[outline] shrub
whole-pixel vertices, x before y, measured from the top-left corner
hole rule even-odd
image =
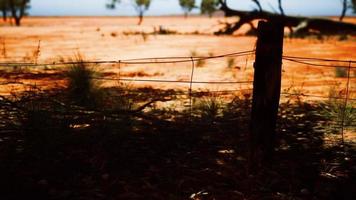
[[[339,36],[338,40],[340,41],[344,41],[348,40],[348,35],[347,34],[343,34]]]
[[[122,83],[116,88],[115,92],[116,93],[111,95],[115,97],[112,102],[111,104],[112,108],[111,109],[115,111],[122,112],[130,112],[135,109],[137,105],[136,105],[133,97],[131,96],[130,95],[130,91],[133,89],[129,86],[131,85],[123,84]]]
[[[348,73],[346,68],[336,67],[335,70],[335,76],[339,78],[342,78],[347,77],[347,73]]]
[[[211,122],[215,121],[218,117],[222,115],[223,107],[223,102],[216,96],[213,95],[205,97],[194,102],[194,111],[202,120]]]
[[[5,40],[3,40],[2,43],[2,48],[1,53],[3,58],[7,58],[7,52]]]
[[[232,57],[228,57],[227,60],[227,68],[231,69],[232,68],[236,65],[235,58]]]
[[[329,92],[329,100],[321,104],[322,111],[321,109],[320,115],[322,116],[329,121],[330,121],[330,127],[326,127],[332,131],[330,132],[337,133],[339,129],[340,131],[340,124],[343,123],[343,126],[352,126],[356,125],[354,124],[356,120],[356,111],[355,106],[350,103],[345,106],[345,101],[342,99],[335,99],[335,97],[338,97],[337,91],[333,88],[331,88]]]
[[[195,66],[199,68],[200,67],[204,67],[206,63],[207,62],[203,59],[197,59],[195,63]],[[201,57],[194,49],[192,52],[191,50],[191,55],[189,56],[194,57]]]
[[[68,90],[70,99],[74,101],[77,104],[83,106],[94,107],[100,105],[102,101],[103,97],[103,90],[99,88],[97,83],[94,78],[97,77],[97,73],[86,63],[80,55],[78,55],[75,60],[76,60],[75,65],[74,63],[66,73],[66,75],[68,82]]]
[[[155,27],[154,28],[154,34],[167,35],[173,34],[177,34],[177,31],[172,30],[162,27],[164,26],[159,26],[158,29]]]

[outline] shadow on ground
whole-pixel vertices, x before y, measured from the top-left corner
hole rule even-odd
[[[350,149],[337,146],[326,148],[323,144],[323,130],[319,129],[326,120],[315,114],[320,108],[316,105],[299,102],[291,104],[281,104],[278,131],[278,145],[274,159],[269,166],[265,166],[255,173],[249,173],[247,155],[247,138],[249,119],[250,99],[236,98],[219,110],[220,114],[209,114],[204,110],[190,112],[156,108],[126,113],[119,109],[90,109],[71,104],[61,92],[56,91],[33,95],[28,94],[14,100],[1,98],[2,122],[0,133],[0,199],[166,199],[353,199],[352,194],[355,182],[354,152]],[[145,101],[153,97],[174,98],[171,92],[155,90],[146,88],[142,97],[143,90],[136,91],[130,98]]]

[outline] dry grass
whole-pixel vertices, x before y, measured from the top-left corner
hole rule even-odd
[[[194,49],[197,55],[215,55],[254,49],[256,37],[228,36],[221,37],[208,35],[217,29],[218,20],[225,20],[224,18],[191,17],[188,22],[180,17],[147,17],[141,27],[136,26],[136,18],[104,17],[99,18],[85,17],[69,17],[67,18],[25,18],[23,27],[16,29],[6,26],[1,28],[0,33],[4,42],[1,60],[22,61],[24,57],[28,60],[35,62],[47,62],[58,61],[57,57],[62,57],[64,61],[79,50],[90,60],[114,60],[147,57],[178,56],[191,55],[190,49]],[[328,37],[321,41],[316,38],[298,39],[285,39],[284,53],[288,55],[340,59],[355,59],[353,52],[356,48],[355,36],[348,36],[347,40],[341,40],[337,37]],[[334,69],[314,67],[284,61],[283,88],[288,88],[292,83],[296,86],[302,86],[309,93],[317,95],[327,96],[329,85],[345,85],[345,80],[342,76],[336,80]],[[208,81],[225,80],[251,80],[253,73],[253,56],[235,58],[235,65],[240,66],[248,66],[246,71],[227,70],[226,66],[233,66],[233,57],[229,60],[216,60],[207,63],[197,61],[195,65],[199,68],[194,76],[196,80]],[[130,66],[129,76],[150,77],[156,73],[162,75],[161,79],[186,80],[191,67],[188,63],[177,66],[172,64],[160,65]],[[178,30],[183,33],[191,33],[197,31],[204,35],[180,35],[168,34],[146,35],[154,32],[155,27],[162,27],[169,30]],[[226,90],[231,89],[231,85],[218,86],[204,85],[193,85],[197,89]],[[178,84],[147,84],[146,86],[171,89],[182,89],[186,87]],[[116,68],[105,67],[104,72],[117,72]],[[348,21],[355,22],[355,18],[347,18]],[[71,28],[74,23],[79,29]],[[111,37],[111,33],[117,33],[115,37]],[[247,29],[250,27],[244,27],[243,30]],[[356,93],[350,95],[355,97]]]

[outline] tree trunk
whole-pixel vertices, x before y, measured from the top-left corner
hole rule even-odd
[[[141,25],[143,21],[143,12],[140,12],[139,14],[139,18],[138,25]]]
[[[16,27],[21,25],[21,20],[24,15],[25,15],[25,11],[28,0],[22,0],[19,8],[16,7],[14,0],[10,0],[9,3],[10,11],[11,9],[12,18],[14,18]],[[20,10],[17,10],[18,9]]]
[[[2,12],[3,17],[3,21],[6,22],[7,20],[7,13],[6,9],[3,9]]]
[[[15,24],[16,26],[20,26],[20,19],[18,15],[17,16],[17,11],[15,7],[15,3],[14,0],[10,0],[9,3],[10,8],[12,16],[12,17],[15,21]]]
[[[21,26],[21,19],[18,17],[14,17],[16,27],[17,26]]]
[[[339,19],[340,22],[343,21],[344,18],[346,14],[347,8],[347,0],[343,0],[342,4],[343,4],[342,12]]]
[[[282,0],[278,0],[278,5],[281,15],[285,16],[283,15],[285,15],[284,10],[282,4]]]
[[[295,34],[317,32],[321,34],[336,34],[345,33],[356,34],[356,25],[354,24],[334,21],[329,19],[288,16],[273,13],[265,11],[246,11],[234,10],[228,7],[224,0],[219,0],[221,5],[221,10],[225,12],[225,16],[239,16],[239,21],[230,24],[226,24],[225,28],[215,33],[218,34],[233,34],[237,30],[243,25],[251,22],[254,20],[266,20],[274,22],[283,24],[287,27],[292,27],[295,29],[293,31]]]

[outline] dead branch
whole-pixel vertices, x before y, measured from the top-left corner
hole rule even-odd
[[[240,18],[237,22],[228,24],[221,30],[215,33],[218,34],[232,34],[236,31],[240,29],[243,24],[248,24],[254,20],[264,20],[273,21],[284,24],[287,27],[293,27],[294,34],[300,34],[317,33],[330,35],[337,34],[356,34],[356,25],[351,23],[340,22],[329,19],[319,18],[299,17],[273,13],[266,11],[260,10],[262,11],[244,11],[232,9],[227,5],[226,0],[219,0],[221,5],[220,9],[224,12],[226,17],[236,16]]]

